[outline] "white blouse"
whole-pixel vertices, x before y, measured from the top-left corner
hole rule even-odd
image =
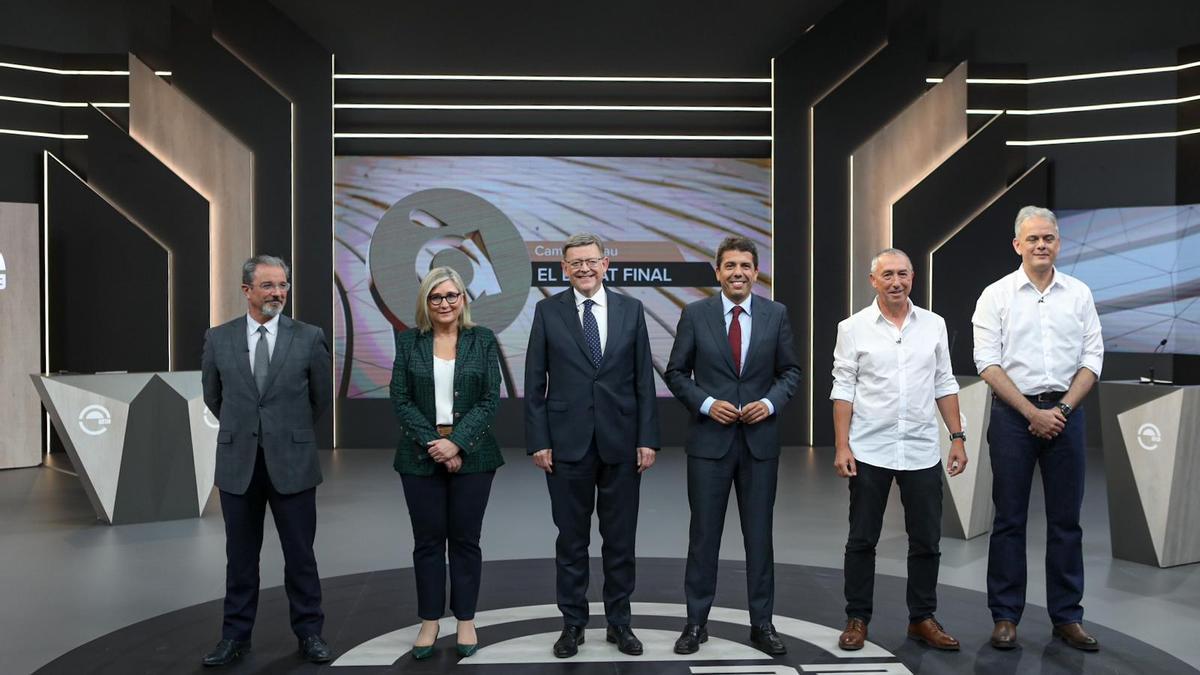
[[[433,373],[434,379],[436,419],[436,425],[450,425],[454,423],[453,413],[454,399],[454,377],[455,359],[447,360],[435,356]]]

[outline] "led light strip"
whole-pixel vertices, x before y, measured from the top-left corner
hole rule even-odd
[[[1015,141],[1006,141],[1007,146],[1036,146],[1118,141],[1125,140],[1136,140],[1166,138],[1174,138],[1200,134],[1200,128],[1186,130],[1165,132],[1156,132],[1084,137]]]
[[[85,134],[73,134],[50,132],[35,131],[11,129],[0,128],[0,134],[34,137],[50,138],[62,140],[85,140],[89,137]]]
[[[658,105],[549,105],[527,104],[384,104],[362,103],[336,103],[334,109],[393,110],[514,110],[535,111],[539,110],[558,111],[669,111],[692,112],[753,112],[768,113],[772,110],[770,106],[680,106]]]
[[[967,109],[967,114],[990,115],[1005,113],[1013,115],[1028,116],[1123,109],[1175,105],[1183,104],[1200,101],[1200,94],[1178,98],[1132,101],[1051,108],[1027,110],[1009,109],[1005,110],[995,109]]]
[[[87,70],[63,69],[6,62],[0,62],[0,68],[5,68],[57,75],[74,76],[129,76],[129,70]],[[172,76],[172,71],[154,71],[157,76]]]
[[[630,135],[608,134],[530,134],[508,133],[374,133],[340,132],[334,134],[335,139],[496,139],[519,140],[636,140],[661,141],[772,141],[772,135]]]
[[[455,75],[334,73],[334,79],[355,80],[399,80],[432,81],[513,81],[536,82],[636,82],[659,83],[728,83],[771,84],[771,78],[703,77],[643,77],[621,76],[536,76],[514,75]]]
[[[70,108],[84,108],[90,106],[94,106],[98,108],[127,108],[131,105],[126,102],[69,102],[1,95],[0,96],[0,101],[57,107]]]
[[[1011,85],[1029,85],[1119,77],[1136,75],[1178,72],[1200,66],[1200,61],[1195,61],[1190,63],[1168,66],[1087,73],[1071,75],[1030,78],[967,78],[967,84]],[[943,78],[926,78],[926,82],[931,84],[940,83]]]

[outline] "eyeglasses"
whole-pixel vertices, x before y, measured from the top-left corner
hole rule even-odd
[[[287,292],[290,290],[291,284],[287,282],[283,282],[278,284],[268,282],[255,286],[264,292],[269,293],[275,292],[277,290],[281,292]]]
[[[580,259],[564,261],[569,268],[573,270],[579,270],[586,266],[591,269],[598,269],[605,258],[588,258],[586,259]]]
[[[458,302],[462,295],[462,293],[452,292],[444,295],[429,295],[428,300],[429,304],[433,306],[440,306],[444,301],[450,305],[454,305]]]

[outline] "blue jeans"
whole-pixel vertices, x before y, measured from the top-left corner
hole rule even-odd
[[[1080,517],[1084,487],[1086,449],[1085,436],[1086,421],[1083,408],[1072,412],[1061,435],[1051,440],[1038,439],[1028,431],[1028,421],[1016,410],[999,400],[994,400],[987,434],[993,473],[993,497],[995,516],[990,541],[987,581],[988,602],[994,621],[1004,620],[1019,623],[1026,601],[1026,527],[1034,464],[1040,465],[1045,496],[1045,512],[1047,521],[1046,570],[1047,606],[1052,624],[1059,625],[1082,621],[1083,611],[1081,603],[1084,585]],[[1054,407],[1055,403],[1043,402],[1034,404],[1043,409]]]

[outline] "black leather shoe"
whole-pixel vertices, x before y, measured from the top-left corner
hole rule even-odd
[[[203,657],[202,664],[207,667],[225,666],[233,662],[251,650],[251,642],[228,639],[221,639],[213,649]]]
[[[1077,649],[1085,651],[1099,651],[1099,644],[1097,640],[1083,629],[1081,623],[1076,622],[1053,627],[1052,635],[1060,638],[1070,646]]]
[[[773,656],[783,655],[787,653],[787,649],[772,624],[768,623],[760,626],[756,626],[751,628],[750,640],[753,646],[763,652]]]
[[[309,635],[299,640],[299,652],[304,659],[312,663],[328,663],[332,658],[331,652],[328,645],[320,635]]]
[[[563,629],[558,640],[554,643],[553,650],[554,656],[558,658],[568,658],[576,655],[578,651],[578,646],[583,644],[585,640],[584,630],[582,627],[567,625]]]
[[[706,627],[702,624],[686,624],[680,636],[676,641],[674,647],[675,654],[691,654],[697,652],[701,643],[707,642],[708,636]]]
[[[607,627],[606,638],[607,642],[615,643],[619,651],[625,654],[637,656],[643,654],[643,645],[628,625],[611,625]]]

